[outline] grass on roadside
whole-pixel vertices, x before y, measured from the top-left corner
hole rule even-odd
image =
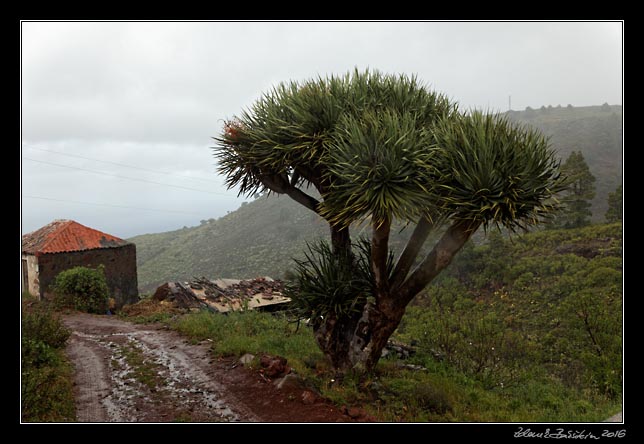
[[[169,324],[175,329],[195,341],[209,339],[213,341],[213,352],[219,355],[240,356],[246,353],[258,354],[267,353],[286,357],[290,366],[326,397],[338,405],[350,405],[361,406],[381,421],[390,422],[599,422],[620,409],[620,403],[592,392],[569,388],[547,375],[534,375],[507,387],[491,387],[445,363],[436,361],[428,355],[419,353],[408,362],[423,366],[427,370],[412,370],[401,367],[395,359],[382,359],[373,375],[365,377],[347,375],[339,385],[317,346],[309,328],[291,323],[283,316],[257,312],[233,313],[226,315],[214,314],[204,311],[181,316]]]
[[[323,363],[323,355],[317,346],[311,333],[305,326],[289,322],[285,316],[278,314],[261,313],[256,311],[234,312],[224,315],[211,313],[204,310],[179,317],[169,324],[176,330],[197,342],[206,339],[212,340],[214,353],[225,356],[240,356],[246,353],[257,354],[265,353],[287,357],[290,366],[298,373],[304,376],[310,375],[317,365]]]

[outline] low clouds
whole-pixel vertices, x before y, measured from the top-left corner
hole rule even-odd
[[[506,111],[510,93],[514,109],[571,103],[580,106],[621,103],[622,73],[621,23],[559,23],[327,22],[23,22],[22,27],[22,119],[23,157],[123,175],[135,173],[146,179],[177,184],[189,178],[158,174],[42,151],[49,150],[164,171],[175,171],[214,181],[192,183],[223,194],[236,194],[221,188],[209,147],[224,121],[251,105],[260,94],[281,81],[306,79],[317,75],[340,74],[356,67],[417,74],[420,79],[460,103],[462,108],[478,107]],[[197,224],[200,219],[220,216],[237,207],[242,200],[110,177],[23,159],[22,168],[22,193],[57,199],[49,201],[23,198],[22,217],[23,231],[33,230],[57,217],[84,217],[85,223],[124,236]],[[152,205],[182,210],[185,214],[156,213],[132,210],[124,214],[115,208],[66,203],[60,200],[118,204],[144,208]],[[25,148],[29,145],[40,147],[41,151]]]

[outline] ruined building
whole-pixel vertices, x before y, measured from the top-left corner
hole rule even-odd
[[[118,307],[138,300],[136,253],[135,245],[122,239],[82,225],[72,220],[56,220],[35,231],[22,236],[22,263],[23,291],[28,290],[34,296],[41,298],[50,296],[49,286],[60,272],[78,266],[95,268],[102,264],[105,268],[105,275],[110,292]]]

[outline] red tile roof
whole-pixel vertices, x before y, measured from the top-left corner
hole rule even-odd
[[[53,253],[88,250],[93,249],[118,247],[129,244],[127,241],[80,224],[72,220],[55,220],[49,224],[35,231],[22,236],[22,249],[24,253],[37,255],[47,253]]]

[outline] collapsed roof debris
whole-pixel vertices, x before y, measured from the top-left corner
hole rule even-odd
[[[176,306],[183,308],[205,308],[216,312],[225,313],[231,311],[242,311],[247,309],[270,310],[285,308],[285,304],[290,302],[290,298],[283,296],[284,285],[282,281],[274,280],[269,277],[261,277],[250,280],[224,279],[211,280],[203,277],[187,282],[168,282],[158,287],[152,297],[157,300],[166,300],[174,302]]]

